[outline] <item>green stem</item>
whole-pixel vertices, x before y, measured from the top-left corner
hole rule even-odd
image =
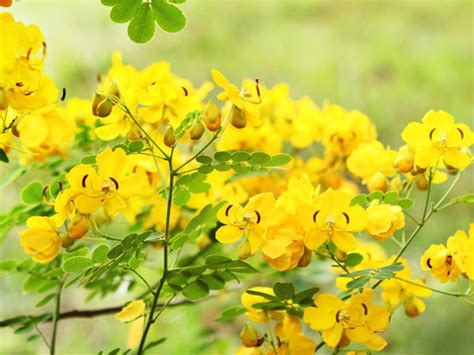
[[[169,168],[169,191],[167,201],[167,206],[165,228],[165,238],[163,248],[163,273],[153,299],[144,330],[142,335],[137,353],[139,355],[143,355],[146,342],[146,340],[151,326],[157,319],[154,317],[160,294],[164,286],[168,273],[168,247],[170,227],[170,220],[172,203],[175,172],[173,169],[172,161],[174,150],[172,147],[168,160]]]
[[[316,346],[315,352],[316,352],[321,348],[327,344],[324,342],[322,342],[320,343]]]
[[[186,161],[179,166],[175,171],[176,173],[185,166],[191,162],[206,150],[219,136],[221,129],[220,129],[213,135],[212,139],[207,142],[199,151]]]
[[[56,297],[55,307],[53,315],[53,327],[51,340],[50,345],[50,355],[54,355],[55,353],[56,346],[57,332],[59,316],[60,314],[61,296],[63,288],[64,280],[59,285]]]
[[[393,276],[393,278],[416,286],[430,290],[434,292],[450,296],[459,297],[467,297],[471,296],[469,294],[461,293],[454,293],[440,290],[432,288],[428,286],[424,285],[408,280],[401,278],[397,276]]]
[[[140,278],[140,279],[146,286],[150,292],[150,293],[154,295],[155,293],[154,291],[144,277],[135,270],[133,268],[127,267],[127,269],[128,269],[132,272],[138,277]]]

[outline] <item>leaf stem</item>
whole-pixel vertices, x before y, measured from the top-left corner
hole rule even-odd
[[[454,293],[440,290],[432,288],[428,286],[424,285],[408,280],[401,278],[397,276],[393,276],[393,278],[419,287],[427,289],[432,291],[438,293],[450,296],[457,297],[469,297],[470,295],[471,294],[461,293]]]
[[[54,355],[55,354],[56,346],[57,333],[58,323],[60,313],[61,297],[64,283],[64,279],[58,287],[58,289],[56,297],[55,307],[53,315],[53,327],[51,340],[50,345],[50,355]]]

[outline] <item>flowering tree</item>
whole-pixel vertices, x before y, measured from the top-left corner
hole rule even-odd
[[[92,317],[112,313],[119,322],[131,322],[140,335],[122,350],[111,344],[112,353],[151,353],[165,340],[153,334],[153,328],[167,308],[192,305],[231,288],[241,293],[241,304],[223,311],[219,321],[230,321],[245,314],[249,322],[242,328],[240,354],[312,354],[324,346],[349,353],[348,344],[355,343],[359,350],[382,350],[388,344],[380,334],[388,329],[391,314],[401,307],[412,318],[425,311],[424,299],[436,291],[472,304],[471,282],[474,278],[474,225],[461,227],[444,244],[428,245],[420,260],[419,278],[413,278],[403,254],[435,214],[455,204],[473,205],[473,194],[451,197],[451,191],[473,160],[469,148],[474,142],[473,132],[444,111],[430,111],[418,122],[409,123],[400,135],[406,144],[395,151],[377,140],[377,130],[365,114],[327,102],[320,108],[308,96],[298,100],[290,98],[286,84],[268,88],[258,80],[245,80],[240,87],[231,83],[218,70],[212,70],[212,81],[197,87],[172,72],[167,62],[156,62],[141,71],[123,63],[119,53],[114,53],[110,70],[102,76],[92,99],[66,98],[66,89],[59,90],[52,79],[43,73],[47,45],[38,26],[19,23],[8,13],[1,13],[0,108],[3,129],[0,135],[1,185],[5,187],[23,174],[33,179],[31,168],[42,171],[43,180],[33,180],[21,190],[21,203],[2,215],[0,231],[4,237],[13,227],[20,226],[19,242],[28,256],[22,260],[4,259],[0,264],[2,273],[25,275],[24,291],[38,294],[38,307],[51,307],[47,313],[25,314],[0,322],[32,340],[40,337],[54,355],[61,319],[87,314]],[[85,289],[89,299],[105,297],[124,287],[129,291],[121,306],[94,310],[66,311],[61,308],[62,290],[74,287]],[[320,285],[297,278],[268,285],[255,285],[259,274],[282,274],[288,270],[331,264],[336,288],[320,290]],[[458,280],[461,288],[456,294],[428,286],[424,278],[430,274],[440,283]],[[420,216],[410,211],[415,202],[411,197],[414,188],[424,192]],[[400,247],[394,256],[388,254],[381,243],[389,239]],[[173,6],[165,1],[146,3],[130,1],[138,6]],[[52,331],[49,339],[41,332],[41,324],[52,322]],[[445,191],[440,199],[432,200],[433,189]],[[215,85],[219,92],[216,99],[206,99]],[[102,1],[105,5],[117,7],[118,1]],[[241,284],[254,286],[242,289]]]

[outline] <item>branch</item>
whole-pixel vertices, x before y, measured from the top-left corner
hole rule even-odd
[[[74,318],[93,318],[99,316],[107,315],[111,314],[116,313],[122,310],[123,306],[115,306],[117,307],[112,307],[93,310],[73,310],[65,312],[59,314],[59,320]],[[30,318],[32,319],[37,318],[41,318],[50,315],[50,318],[46,322],[52,322],[52,313],[42,313],[44,314],[36,315],[22,316],[25,320]],[[10,325],[13,321],[20,317],[14,317],[1,321],[0,322],[0,328],[6,327]],[[196,303],[188,300],[178,302],[174,303],[170,303],[167,307],[176,307],[182,305],[186,305]],[[159,304],[159,306],[163,306],[165,304]]]

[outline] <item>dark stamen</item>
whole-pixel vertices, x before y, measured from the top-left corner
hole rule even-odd
[[[257,216],[257,219],[256,224],[259,224],[261,220],[261,216],[259,212],[255,210],[256,211],[254,211]]]
[[[313,222],[316,223],[316,219],[318,214],[319,214],[320,211],[316,211],[313,215]]]
[[[339,315],[341,311],[340,309],[339,312],[338,310],[335,316],[337,322],[339,322]]]
[[[63,190],[63,184],[61,180],[58,180],[59,190],[59,192],[62,192]]]
[[[453,259],[451,255],[449,255],[446,257],[446,261],[445,261],[447,265],[451,265],[452,263],[452,259]]]
[[[368,314],[368,310],[367,306],[363,303],[360,304],[363,306],[364,310],[364,314],[367,315]]]
[[[86,174],[82,179],[82,187],[85,188],[86,188],[86,180],[88,176],[88,174]]]
[[[462,130],[459,128],[456,129],[459,131],[459,132],[461,136],[461,140],[462,139],[464,138],[464,134]]]
[[[256,90],[258,97],[262,97],[261,96],[259,85],[259,79],[257,78],[255,79],[256,85]]]
[[[231,204],[226,208],[225,212],[225,216],[228,217],[230,209],[231,209],[233,205]]]
[[[22,82],[17,82],[16,85],[18,87],[23,87],[24,85],[24,83]]]
[[[432,139],[433,133],[434,133],[436,129],[435,128],[431,130],[429,134],[429,137],[431,141]]]
[[[109,178],[114,184],[117,191],[119,189],[119,185],[116,179],[112,177],[109,177]]]
[[[49,188],[49,185],[47,185],[43,188],[42,195],[43,199],[46,199],[47,198],[46,194]]]
[[[426,262],[427,266],[431,269],[432,267],[431,262],[431,258],[428,258]]]
[[[62,88],[62,95],[60,99],[61,102],[64,102],[66,97],[66,89],[64,88]]]
[[[182,88],[185,94],[185,96],[188,96],[188,90],[183,86]]]
[[[343,214],[346,220],[346,223],[349,224],[350,223],[350,219],[347,213],[343,212]]]

